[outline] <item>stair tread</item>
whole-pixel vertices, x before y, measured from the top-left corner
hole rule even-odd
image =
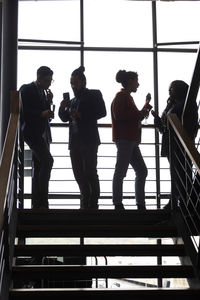
[[[99,289],[91,288],[36,288],[32,289],[24,288],[12,288],[9,293],[34,293],[36,294],[41,292],[43,293],[56,292],[60,293],[65,292],[71,294],[78,293],[82,293],[82,292],[90,294],[90,293],[99,294],[108,294],[106,293],[113,294],[122,294],[125,292],[129,293],[144,294],[152,294],[156,293],[163,294],[167,293],[168,294],[177,294],[182,293],[189,294],[196,293],[200,294],[200,288],[152,288],[144,287],[146,288],[134,289],[117,289],[111,288],[113,289],[103,288]]]
[[[141,223],[151,224],[156,222],[160,222],[170,219],[170,213],[162,210],[148,210],[144,211],[132,210],[117,211],[113,210],[62,210],[58,209],[40,210],[27,210],[23,210],[19,211],[19,220],[20,224],[29,224],[33,223],[36,219],[38,224],[45,224],[50,221],[56,224],[61,222],[78,224],[87,224],[91,223],[96,224],[102,224],[105,222],[112,224],[117,222],[119,224],[143,224]]]
[[[124,215],[140,214],[163,215],[170,215],[170,212],[166,210],[158,209],[148,209],[144,211],[135,209],[127,209],[119,211],[110,209],[87,210],[78,209],[23,209],[18,211],[19,213],[19,217],[25,215],[33,215],[40,214],[45,215],[43,214],[49,215],[53,215],[57,214],[62,215],[62,214],[71,216],[74,215],[100,215],[104,216],[107,215],[111,216],[116,216],[117,214]]]
[[[158,224],[154,225],[108,225],[102,224],[104,225],[17,225],[17,236],[31,236],[29,237],[37,236],[42,236],[55,237],[53,236],[61,237],[66,236],[75,237],[79,236],[90,237],[147,237],[174,237],[178,235],[177,230],[175,226]]]
[[[46,289],[43,288],[39,289],[11,289],[9,300],[28,299],[37,299],[34,297],[42,297],[42,299],[55,299],[56,296],[60,299],[83,300],[83,299],[94,300],[92,299],[101,300],[99,299],[109,300],[111,296],[116,300],[122,300],[120,299],[128,300],[132,299],[136,300],[149,299],[159,299],[168,300],[170,296],[173,297],[181,297],[182,300],[185,300],[192,296],[194,300],[195,299],[200,296],[200,289],[183,288],[183,289],[152,288],[130,289],[106,289],[82,288],[80,289],[76,288],[70,289],[60,288],[56,288]]]
[[[184,245],[171,245],[163,244],[165,245],[149,244],[141,244],[133,245],[129,244],[121,245],[116,244],[98,245],[47,245],[41,244],[43,245],[15,245],[15,256],[24,255],[30,255],[38,253],[45,253],[45,255],[50,255],[73,256],[79,255],[86,256],[133,256],[137,255],[142,256],[152,256],[157,254],[164,256],[177,255],[181,256],[185,255],[185,250]]]
[[[33,224],[31,225],[18,225],[17,228],[21,229],[25,228],[30,229],[40,230],[41,228],[54,229],[54,228],[58,229],[58,230],[63,228],[66,229],[75,229],[84,228],[92,230],[104,229],[106,230],[108,229],[113,230],[117,230],[121,229],[125,230],[140,229],[153,230],[153,229],[158,230],[156,229],[163,230],[172,229],[172,230],[176,229],[176,227],[172,225],[167,225],[157,224],[149,226],[150,225],[136,225],[128,224],[130,225],[116,224],[111,225],[107,224],[103,224],[95,225],[94,224],[88,225],[64,225],[66,224],[60,225],[41,225],[43,226],[37,224]]]
[[[17,266],[13,266],[13,274],[14,278],[24,277],[27,278],[27,273],[32,278],[38,278],[39,276],[42,278],[60,278],[64,275],[65,280],[70,279],[70,280],[74,279],[105,278],[165,278],[189,278],[194,277],[193,267],[188,265],[139,265],[135,266],[125,265],[104,266],[72,265],[74,266],[68,265],[21,265]]]

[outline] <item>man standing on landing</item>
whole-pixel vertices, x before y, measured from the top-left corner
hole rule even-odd
[[[51,141],[51,134],[49,122],[54,116],[54,112],[50,108],[52,101],[53,95],[49,88],[51,84],[53,72],[50,68],[43,66],[37,70],[37,80],[28,84],[24,84],[20,89],[23,107],[22,120],[21,118],[23,136],[25,141],[32,151],[32,208],[48,208],[48,188],[51,170],[53,165],[53,159],[50,153],[49,148]]]
[[[81,202],[80,209],[98,209],[98,200],[100,193],[99,181],[97,171],[97,153],[100,140],[98,131],[97,120],[107,115],[106,112],[105,104],[100,91],[88,89],[86,87],[86,78],[84,74],[84,67],[80,67],[72,72],[70,82],[75,96],[76,97],[70,100],[63,100],[60,105],[59,112],[59,116],[63,122],[69,122],[69,144],[70,154],[73,172],[81,193]]]

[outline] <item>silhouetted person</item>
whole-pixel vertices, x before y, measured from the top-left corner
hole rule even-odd
[[[86,88],[86,78],[84,74],[84,67],[80,67],[72,72],[70,81],[75,97],[69,101],[70,100],[62,100],[59,110],[59,116],[63,122],[69,122],[69,144],[70,154],[73,172],[80,189],[81,197],[81,202],[80,209],[98,209],[98,200],[100,193],[99,180],[97,172],[97,153],[100,140],[98,131],[97,120],[107,115],[106,112],[105,104],[100,91],[98,90],[91,90]]]
[[[176,114],[180,121],[182,120],[182,115],[185,103],[185,101],[188,89],[188,84],[181,80],[175,80],[170,84],[169,91],[169,96],[166,107],[162,114],[161,118],[154,113],[153,114],[155,118],[155,125],[159,130],[162,135],[161,152],[161,157],[167,157],[170,163],[169,156],[169,133],[167,125],[167,115],[171,113]],[[178,155],[178,158],[174,157],[174,161],[172,161],[174,167],[178,170],[179,174],[177,183],[178,183],[179,190],[185,198],[185,193],[183,185],[186,184],[187,177],[192,181],[192,164],[187,154],[185,154],[183,146],[179,143],[173,145],[172,151]],[[198,111],[197,107],[196,102],[192,102],[187,104],[184,114],[183,122],[183,126],[187,133],[190,138],[194,141],[197,133],[198,127]],[[168,204],[163,207],[167,210],[171,209],[171,200]]]
[[[139,148],[139,145],[141,141],[141,121],[148,115],[152,105],[149,104],[151,97],[150,93],[146,97],[146,102],[142,110],[138,110],[131,95],[129,94],[136,92],[139,86],[138,79],[138,75],[136,72],[121,70],[116,74],[116,81],[122,84],[122,90],[116,94],[111,106],[112,126],[113,140],[117,147],[117,160],[113,180],[113,204],[115,205],[115,209],[124,209],[122,202],[122,194],[123,180],[126,175],[129,164],[130,163],[136,174],[135,183],[135,192],[136,202],[138,209],[145,210],[145,183],[147,175],[147,169]]]
[[[48,148],[51,142],[51,134],[49,122],[54,117],[54,113],[49,109],[52,102],[53,95],[49,88],[52,81],[53,72],[48,66],[41,66],[37,71],[37,80],[31,83],[22,85],[20,89],[23,105],[22,126],[22,130],[25,142],[26,142],[32,151],[32,208],[48,208],[48,188],[51,170],[53,165],[53,159]]]

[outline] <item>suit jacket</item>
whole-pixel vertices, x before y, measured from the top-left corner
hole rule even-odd
[[[59,108],[59,115],[60,119],[64,122],[69,122],[69,148],[70,150],[72,145],[73,127],[72,120],[70,116],[70,112],[75,108],[80,114],[80,118],[77,118],[76,122],[77,128],[77,133],[76,137],[78,137],[79,142],[86,145],[93,144],[98,145],[100,144],[100,140],[97,123],[97,120],[105,116],[106,116],[106,111],[105,104],[100,91],[98,90],[91,90],[84,88],[81,92],[78,97],[71,99],[71,105],[66,109]],[[78,101],[78,107],[76,106]]]
[[[48,143],[52,142],[51,141],[51,133],[49,124],[49,120],[47,118],[43,118],[41,115],[44,110],[50,109],[50,105],[45,96],[41,95],[34,81],[31,83],[22,85],[20,89],[23,107],[22,115],[21,120],[21,126],[25,141],[28,141],[30,145],[30,143],[37,143],[45,134],[45,138]]]

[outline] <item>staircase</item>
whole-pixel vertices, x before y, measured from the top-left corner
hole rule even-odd
[[[27,299],[63,299],[105,299],[112,297],[116,299],[132,299],[136,300],[149,299],[169,299],[169,297],[181,297],[181,299],[197,299],[200,295],[200,289],[188,288],[162,288],[162,279],[173,278],[187,278],[191,282],[199,280],[195,278],[195,273],[192,266],[188,261],[183,243],[162,243],[164,238],[176,241],[179,235],[169,212],[161,210],[149,210],[142,212],[135,210],[116,211],[112,210],[85,211],[80,210],[48,210],[23,210],[19,211],[17,231],[18,244],[16,244],[14,254],[18,262],[22,262],[29,257],[37,257],[41,263],[37,264],[37,260],[32,264],[14,264],[12,270],[13,287],[10,291],[10,300]],[[157,257],[157,263],[146,264],[112,264],[98,265],[98,257],[104,257],[106,263],[109,257],[131,257],[131,261],[135,261],[137,257]],[[80,243],[76,245],[72,244],[27,244],[25,239],[31,237],[44,238],[80,238]],[[172,265],[162,264],[163,256],[185,258],[186,264],[176,264]],[[108,279],[115,279],[122,283],[131,283],[128,288],[114,288],[110,285]],[[22,286],[17,286],[17,282],[39,282],[39,287],[29,288]],[[156,278],[156,284],[149,287],[141,287],[146,278]],[[64,257],[69,259],[63,264],[50,264],[52,258]],[[96,264],[85,264],[87,257],[95,257]],[[97,243],[98,238],[109,238],[109,243]],[[118,243],[125,238],[132,238],[129,244]],[[86,238],[96,238],[92,244],[87,242]],[[103,279],[106,287],[98,288],[99,284]],[[83,261],[77,265],[76,261],[79,257]],[[70,259],[76,264],[70,265]],[[115,243],[111,242],[110,238],[114,238]],[[80,281],[85,284],[80,287]],[[140,283],[140,285],[133,285],[133,283]],[[92,289],[89,283],[93,282]],[[140,237],[142,242],[138,243]]]

